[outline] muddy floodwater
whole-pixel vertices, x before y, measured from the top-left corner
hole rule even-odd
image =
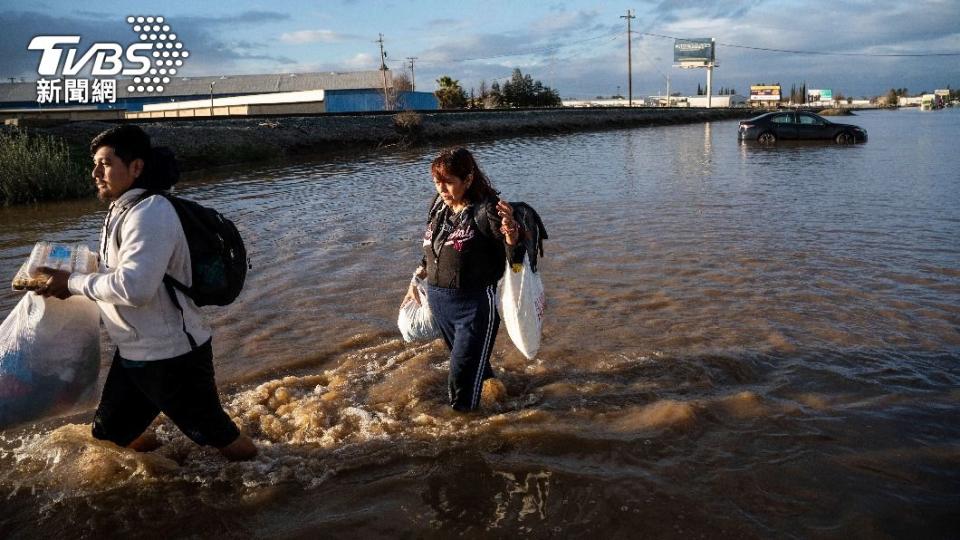
[[[548,300],[543,346],[535,360],[524,359],[501,330],[491,360],[508,393],[479,414],[457,415],[446,407],[446,353],[442,342],[405,344],[396,329],[397,308],[419,257],[419,241],[432,188],[427,168],[438,147],[357,151],[211,172],[183,183],[177,193],[216,207],[239,224],[254,265],[241,299],[226,308],[203,308],[214,329],[215,364],[225,407],[261,449],[256,461],[226,465],[215,451],[194,446],[165,420],[157,428],[164,447],[141,455],[90,439],[88,427],[100,388],[80,406],[0,433],[0,537],[393,538],[397,537],[788,538],[955,538],[960,528],[960,128],[960,110],[869,112],[844,119],[869,131],[866,145],[801,144],[760,147],[736,143],[737,121],[466,142],[507,199],[532,203],[540,212],[550,235],[541,264]],[[0,210],[0,277],[11,278],[37,239],[96,243],[104,207],[91,200]],[[0,291],[0,314],[6,315],[20,295]],[[103,366],[113,352],[105,341]]]

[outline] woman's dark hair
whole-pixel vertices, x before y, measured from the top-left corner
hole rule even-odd
[[[139,126],[131,124],[124,124],[107,130],[99,134],[91,141],[90,148],[91,155],[95,154],[99,148],[106,146],[112,148],[115,153],[127,167],[136,159],[142,159],[144,163],[144,168],[131,187],[155,190],[169,190],[179,179],[179,171],[173,151],[166,147],[152,147],[149,135],[144,132]]]
[[[493,188],[488,178],[479,167],[471,153],[466,148],[460,147],[444,149],[431,163],[431,172],[435,177],[442,178],[450,176],[454,176],[464,181],[472,174],[472,182],[464,195],[470,202],[478,202],[488,198],[497,198],[500,193]]]

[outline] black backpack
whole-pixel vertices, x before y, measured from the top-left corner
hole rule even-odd
[[[540,216],[529,204],[522,202],[511,202],[514,220],[520,227],[521,236],[519,245],[514,249],[511,264],[522,264],[524,255],[528,253],[531,270],[536,273],[538,257],[543,257],[543,240],[548,239],[548,235]]]
[[[243,287],[249,263],[244,243],[240,234],[234,223],[215,210],[165,192],[149,190],[140,196],[128,209],[154,194],[162,196],[172,204],[180,220],[188,245],[191,261],[192,286],[188,287],[168,275],[164,275],[164,282],[176,307],[181,308],[170,287],[178,289],[192,299],[197,306],[217,305],[224,306],[233,302],[239,295]],[[119,249],[120,237],[118,228],[117,243]]]

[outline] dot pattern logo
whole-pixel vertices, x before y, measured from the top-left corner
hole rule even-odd
[[[134,77],[126,89],[129,93],[141,93],[145,94],[162,93],[172,77],[176,75],[190,54],[171,27],[162,16],[143,16],[130,15],[126,19],[133,32],[137,34],[140,42],[150,44],[154,47],[151,53],[152,64],[147,73],[141,76]]]

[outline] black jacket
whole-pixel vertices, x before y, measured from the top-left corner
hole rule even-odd
[[[507,258],[512,250],[505,242],[504,236],[500,230],[500,218],[496,208],[497,200],[492,198],[478,203],[472,203],[457,215],[436,196],[430,210],[422,245],[423,257],[421,264],[427,269],[427,284],[444,288],[467,289],[481,289],[497,283],[503,275]]]

